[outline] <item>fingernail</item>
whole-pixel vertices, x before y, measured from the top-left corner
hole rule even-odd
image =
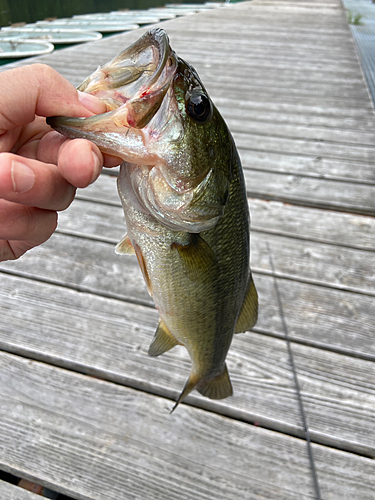
[[[31,189],[34,185],[35,181],[35,175],[32,169],[27,165],[14,160],[13,159],[11,167],[11,175],[13,186],[14,192],[25,193]]]
[[[84,106],[90,111],[95,114],[98,114],[105,113],[107,108],[105,104],[98,98],[90,94],[84,92],[78,91],[78,97],[81,103]]]
[[[90,184],[94,182],[98,177],[100,175],[101,169],[101,164],[99,159],[97,155],[93,152],[92,151],[92,155],[94,164],[94,171],[93,176],[91,180]]]

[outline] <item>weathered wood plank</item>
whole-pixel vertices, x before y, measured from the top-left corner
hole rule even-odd
[[[155,360],[147,356],[147,350],[157,323],[156,310],[62,288],[12,277],[2,276],[0,309],[2,321],[0,328],[0,347],[4,350],[92,375],[170,398],[176,398],[190,371],[190,362],[185,349],[179,347]],[[375,364],[371,362],[294,343],[293,347],[313,441],[375,457],[375,425],[371,422],[374,418],[375,392],[371,382],[375,376]],[[264,426],[293,435],[302,435],[299,411],[285,341],[254,333],[235,336],[228,358],[228,364],[235,391],[234,397],[223,401],[210,401],[195,393],[189,397],[188,402],[234,418],[250,422],[257,422]],[[264,307],[275,323],[281,324],[278,312],[265,303]],[[262,288],[262,281],[257,279],[261,300],[266,300]]]
[[[251,228],[253,232],[269,233],[296,239],[311,241],[363,250],[375,251],[375,242],[373,236],[375,232],[375,221],[373,217],[328,211],[286,204],[279,202],[270,202],[255,198],[248,200],[251,213]],[[58,230],[65,233],[82,235],[114,244],[126,231],[125,222],[115,186],[115,181],[113,177],[104,175],[88,190],[81,190],[80,194],[89,192],[94,199],[100,197],[101,203],[95,203],[87,199],[77,198],[68,210],[59,214],[59,223]],[[106,201],[111,204],[107,206]]]
[[[258,99],[258,86],[266,87],[271,86],[277,89],[289,88],[292,94],[302,94],[307,93],[314,96],[314,91],[308,87],[313,87],[323,96],[333,96],[335,92],[342,93],[348,92],[346,87],[363,88],[362,80],[357,84],[351,80],[349,82],[333,81],[319,89],[319,81],[302,81],[292,77],[279,80],[277,83],[269,80],[272,75],[268,75],[268,82],[261,79],[249,82],[246,98],[239,96],[237,91],[234,96],[229,92],[224,96],[217,95],[215,84],[206,77],[204,81],[208,81],[208,88],[213,99],[224,116],[244,119],[249,118],[256,120],[287,123],[316,126],[346,130],[370,130],[366,124],[371,127],[374,123],[375,117],[372,109],[364,109],[362,114],[359,109],[340,106],[326,108],[318,107],[316,103],[308,105],[299,98],[299,102],[275,103],[271,102],[266,98]],[[232,78],[228,75],[227,77],[221,76],[223,87],[227,85],[227,80]]]
[[[268,153],[259,150],[254,156],[254,163],[255,169],[251,169],[247,163],[249,158],[245,153],[243,162],[244,174],[248,196],[252,198],[258,198],[296,204],[304,207],[308,206],[331,210],[336,210],[374,216],[375,212],[375,185],[357,183],[334,179],[315,176],[305,176],[302,171],[291,173],[283,170],[282,164],[278,165],[281,172],[266,170]],[[96,189],[96,184],[78,192],[81,199],[89,199],[93,201],[104,200],[107,192],[112,203],[118,204],[115,186],[104,186],[104,182],[100,184],[100,189]],[[319,164],[325,163],[318,158],[315,163],[317,164],[316,170],[319,171]],[[306,168],[310,164],[311,159],[307,159]],[[242,157],[242,149],[238,150]],[[272,161],[272,156],[270,156],[270,164]],[[113,179],[108,181],[114,183]],[[278,152],[275,157],[279,157]]]
[[[4,481],[0,480],[0,498],[3,500],[36,500],[36,495],[17,486],[11,484]]]
[[[0,459],[2,466],[37,479],[79,499],[143,499],[147,498],[172,499],[219,498],[273,499],[309,498],[314,494],[305,442],[184,405],[172,416],[168,415],[168,404],[164,399],[2,353],[0,359],[1,374],[0,433],[4,449]],[[320,446],[313,445],[323,496],[335,500],[371,499],[374,464],[372,460]]]
[[[248,174],[253,184],[262,186],[258,194],[251,186],[250,194],[268,199],[288,201],[299,204],[370,214],[374,213],[374,191],[359,183],[363,180],[374,183],[373,170],[370,166],[375,160],[374,137],[371,133],[348,130],[317,129],[306,126],[283,125],[237,120],[232,115],[228,120],[233,127],[238,143],[250,163],[244,162],[246,168],[252,168],[251,154],[289,155],[290,165],[286,168],[292,176]],[[336,107],[342,110],[343,128],[354,116],[352,112],[362,114],[365,106],[371,114],[365,120],[373,119],[373,110],[368,98],[358,107],[358,100],[346,100],[343,106],[343,97],[328,100],[318,95],[305,95],[298,98],[289,91],[290,97],[271,86],[267,89],[261,86],[256,89],[254,100],[252,88],[249,95],[243,95],[244,89],[238,91],[238,95],[249,100],[268,101],[273,113],[282,109],[296,114],[297,110],[310,114],[326,116],[333,115],[337,121]],[[70,71],[79,82],[100,62],[107,60],[122,46],[139,36],[139,32],[122,35],[98,42],[100,45],[87,45],[78,52],[75,48],[50,56],[45,60],[59,63],[63,72]],[[181,26],[192,25],[187,18],[161,24],[166,28],[171,27],[171,38],[177,49],[186,50],[202,67],[216,65],[222,70],[227,63],[223,61],[223,54],[216,60],[222,41],[211,33],[209,39],[209,45],[206,49],[198,42],[186,43],[186,34],[182,34]],[[336,21],[345,30],[348,45],[345,49],[347,66],[338,61],[339,69],[335,66],[336,60],[316,59],[319,69],[312,66],[313,59],[306,60],[298,51],[306,50],[303,46],[295,42],[296,56],[300,63],[309,66],[315,77],[321,80],[327,78],[318,71],[332,72],[336,77],[346,68],[353,72],[352,78],[360,79],[358,63],[345,18]],[[334,173],[327,169],[327,176],[339,175],[338,162],[343,161],[345,165],[341,176],[357,180],[359,185],[354,187],[354,194],[348,196],[346,186],[296,177],[295,174],[322,175],[320,165],[313,173],[309,168],[314,161],[309,161],[309,165],[298,160],[305,157],[318,158],[320,162],[334,162]],[[276,52],[263,41],[261,46],[272,55],[271,60],[261,56],[270,67],[266,70],[268,81],[275,82],[288,65],[288,58],[292,58],[291,51]],[[257,57],[242,57],[249,47],[236,41],[228,45],[228,50],[237,45],[238,51],[233,54],[233,68],[238,67],[237,74],[242,76],[248,65],[259,64]],[[228,10],[228,22],[232,15],[233,23],[241,15],[248,15],[250,22],[258,24],[260,19],[254,16],[254,8],[257,14],[263,7],[253,5],[248,7],[237,7]],[[215,87],[215,75],[207,75],[207,87],[212,86],[215,98],[225,98],[231,89],[229,83]],[[295,17],[296,24],[304,23],[306,19],[298,8],[283,5],[280,12]],[[203,16],[198,13],[194,26],[206,25],[208,21],[219,22],[221,14],[216,11]],[[320,5],[315,7],[312,25],[320,28],[322,11]],[[214,54],[209,49],[216,39],[219,45]],[[296,73],[301,72],[296,66],[296,60],[290,61]],[[331,13],[336,18],[335,8],[342,8],[338,2]],[[362,97],[367,94],[362,78]],[[330,87],[337,90],[337,82],[332,82]],[[283,24],[283,17],[277,17],[277,23]],[[260,50],[259,36],[256,50]],[[93,65],[85,70],[84,64]],[[98,47],[103,49],[98,57]],[[296,186],[302,190],[296,194]],[[359,168],[353,168],[354,161]],[[274,74],[268,73],[272,67]],[[314,45],[311,37],[309,44]],[[256,151],[249,152],[255,146]]]
[[[247,94],[246,99],[242,99],[240,95],[234,100],[228,95],[219,96],[215,94],[214,99],[220,108],[243,109],[243,116],[252,116],[253,112],[259,112],[267,114],[272,113],[279,115],[282,119],[284,116],[293,115],[297,117],[295,123],[299,123],[304,119],[306,124],[312,123],[316,120],[324,125],[328,127],[351,128],[355,129],[356,126],[366,129],[366,124],[374,124],[374,113],[372,109],[363,110],[355,107],[351,108],[342,106],[318,106],[316,102],[309,104],[301,100],[297,103],[291,102],[270,102],[264,99],[258,102],[256,92],[251,95]],[[337,120],[331,123],[331,119]]]
[[[375,164],[375,146],[352,145],[347,143],[343,144],[337,142],[333,143],[329,143],[322,140],[318,141],[303,139],[262,135],[259,133],[247,133],[234,131],[233,135],[239,148],[250,149],[253,147],[258,150],[264,150],[275,151],[286,154],[301,154],[311,156],[321,156],[329,158],[349,160]]]
[[[270,202],[259,199],[250,199],[249,203],[252,221],[251,225],[252,233],[258,232],[289,237],[295,239],[310,241],[361,250],[375,251],[375,242],[373,236],[375,232],[375,221],[373,217],[361,216],[345,213],[325,211],[311,208],[285,204],[280,202]],[[89,200],[76,199],[68,211],[62,212],[59,216],[59,232],[96,239],[114,244],[125,234],[126,228],[121,207],[115,204],[109,206],[104,203],[94,203]]]
[[[268,172],[299,175],[315,178],[321,181],[327,180],[351,183],[355,183],[359,185],[359,189],[369,189],[371,192],[375,186],[375,166],[370,163],[330,158],[322,156],[312,156],[301,154],[292,155],[287,153],[257,150],[257,144],[249,142],[249,148],[252,144],[254,148],[253,150],[238,149],[240,154],[244,167],[253,170],[258,170]],[[351,195],[346,195],[347,199]]]
[[[223,103],[231,129],[238,133],[249,191],[254,196],[374,214],[372,123],[373,113],[370,102],[366,101],[347,27],[339,2],[329,2],[333,9],[316,2],[256,2],[228,9],[227,29],[235,30],[240,16],[247,19],[226,51],[220,44],[221,19],[218,12],[171,24],[172,47],[192,55],[191,60],[205,68],[203,75],[214,98]],[[284,451],[288,438],[182,405],[182,415],[173,421],[161,413],[171,404],[156,397],[11,357],[4,365],[5,383],[0,384],[0,432],[7,444],[7,467],[44,480],[79,498],[155,498],[155,490],[161,498],[307,498],[313,495],[312,483],[306,481],[307,455],[304,470]],[[372,237],[375,219],[253,200],[253,239],[256,276],[262,307],[257,333],[236,336],[228,359],[235,388],[234,399],[214,403],[194,394],[187,402],[228,416],[293,434],[300,433],[300,420],[267,253],[267,241],[273,251],[288,327],[290,332],[312,437],[318,442],[374,457],[374,378],[373,305]],[[135,261],[115,260],[112,245],[122,234],[122,218],[117,195],[108,192],[112,206],[78,202],[80,210],[61,215],[61,231],[48,244],[3,269],[72,287],[66,288],[1,274],[0,342],[3,349],[171,398],[182,388],[190,364],[182,347],[156,360],[148,359],[145,353],[157,321],[155,309],[123,302],[127,299],[150,305]],[[323,478],[323,497],[333,499],[373,499],[373,462],[317,446]],[[95,46],[51,56],[51,61],[80,82],[94,67],[140,35],[136,33]],[[246,90],[239,80],[214,79],[224,69],[245,78],[256,70],[259,79]],[[214,46],[198,50],[199,41],[188,46],[185,38],[203,34],[207,30]],[[230,108],[243,106],[243,110],[256,110],[258,118],[249,123]],[[256,27],[259,37],[250,44],[240,44],[240,35]],[[98,183],[79,196],[104,198]],[[287,32],[306,37],[304,42],[291,40]],[[362,293],[335,290],[331,286],[353,288]],[[341,40],[341,47],[329,48],[330,40]],[[274,46],[280,32],[284,40],[279,49]],[[262,41],[263,28],[275,34]],[[324,84],[313,89],[315,79],[326,79]],[[320,286],[303,283],[300,279],[326,285]],[[229,65],[224,61],[231,52],[233,56]],[[281,76],[281,89],[273,86]],[[263,88],[266,77],[273,85]],[[74,477],[74,487],[65,478]],[[242,57],[249,50],[254,57]],[[252,150],[254,141],[261,150]],[[311,51],[303,60],[303,50]],[[209,71],[213,63],[219,70]],[[92,292],[78,293],[74,288]],[[122,300],[104,298],[105,294]]]
[[[55,234],[47,243],[29,252],[17,262],[5,262],[0,264],[0,269],[13,273],[91,293],[152,306],[153,302],[148,295],[136,259],[131,256],[121,257],[114,254],[114,245],[100,241],[84,240],[69,235]],[[276,269],[285,303],[285,313],[292,337],[299,341],[355,353],[360,356],[374,356],[375,348],[372,337],[372,327],[374,323],[372,291],[365,295],[351,292],[349,286],[342,290],[327,286],[327,282],[320,281],[315,278],[295,281],[297,274],[286,275]],[[255,280],[261,296],[261,312],[256,329],[266,333],[276,335],[282,335],[272,277],[269,268],[268,258],[263,255],[263,267],[262,274],[256,273]],[[309,273],[309,263],[313,258],[317,258],[317,271],[321,260],[325,258],[318,246],[314,255],[313,244],[309,244],[292,257],[288,257],[292,267],[298,265],[299,272]],[[345,263],[341,264],[338,255],[338,264],[331,270],[322,268],[320,275],[323,281],[325,272],[345,283],[352,281],[362,282],[355,277],[355,269],[345,270]],[[274,250],[274,258],[278,266],[285,265]],[[369,267],[369,286],[373,278],[373,272]]]
[[[249,135],[251,139],[254,134],[259,134],[271,137],[280,138],[288,140],[302,140],[307,142],[322,143],[321,146],[327,148],[319,152],[319,155],[327,157],[331,156],[338,157],[345,156],[346,161],[351,160],[351,155],[358,154],[357,149],[366,154],[371,155],[371,151],[375,148],[375,135],[372,131],[366,132],[351,130],[332,129],[304,126],[299,126],[284,124],[270,124],[267,122],[258,122],[251,119],[246,119],[243,115],[240,119],[228,118],[228,125],[231,130],[236,133],[245,133]],[[316,155],[315,150],[310,154],[310,146],[306,146],[303,151],[303,155]],[[366,165],[370,164],[372,160],[366,160]],[[353,151],[349,155],[347,148]],[[371,146],[367,151],[366,146]],[[292,153],[295,151],[291,150],[287,151]],[[346,144],[343,148],[341,143]],[[361,178],[358,174],[356,178]],[[275,149],[281,149],[277,146]]]
[[[367,216],[350,214],[292,205],[274,201],[268,201],[252,198],[249,203],[252,216],[252,229],[267,231],[282,235],[329,243],[361,249],[370,249],[375,250],[375,242],[373,236],[375,232],[375,218]],[[116,175],[102,175],[96,182],[85,189],[78,190],[78,198],[104,205],[95,207],[94,204],[86,205],[77,200],[68,211],[60,214],[60,218],[64,223],[66,229],[72,230],[80,224],[79,218],[84,216],[88,229],[87,234],[106,236],[105,227],[111,232],[111,224],[117,220],[119,224],[123,224],[120,220],[120,212],[115,212],[112,206],[121,207],[116,187]],[[96,221],[104,228],[97,231],[94,228]],[[118,238],[120,229],[116,231],[115,235],[110,237]],[[72,213],[72,226],[69,222],[70,213]],[[108,172],[116,174],[116,169],[112,169]],[[259,161],[263,161],[261,154]]]
[[[270,172],[248,169],[244,164],[244,174],[248,196],[268,200],[272,200],[330,210],[335,210],[366,215],[375,216],[375,189],[374,185],[358,184],[328,179],[319,179],[298,174]]]
[[[269,202],[258,199],[250,199],[250,206],[252,222],[251,226],[254,231],[256,230],[303,239],[353,248],[375,250],[375,241],[373,236],[375,232],[375,219],[371,217],[316,209],[291,205],[278,202]]]
[[[251,257],[252,269],[256,272],[271,273],[268,247],[272,252],[277,275],[308,282],[319,283],[338,288],[351,290],[375,296],[375,253],[371,250],[346,248],[326,241],[322,242],[308,241],[304,238],[295,239],[300,235],[269,234],[258,227],[258,231],[253,231],[251,241]],[[59,230],[65,234],[76,235],[83,235],[89,238],[99,239],[114,245],[118,242],[126,231],[122,209],[118,207],[106,207],[96,204],[77,200],[70,210],[61,215]],[[55,246],[63,248],[71,243],[64,243],[59,236]],[[5,268],[13,268],[15,264],[11,263]],[[85,242],[83,246],[90,246],[91,242]],[[72,245],[72,254],[76,246]],[[54,252],[52,244],[51,251]]]
[[[275,68],[271,61],[268,66],[260,66],[254,63],[245,65],[241,74],[238,67],[242,68],[240,61],[234,65],[227,64],[224,69],[219,61],[214,61],[208,56],[204,61],[197,54],[197,58],[185,57],[196,67],[215,100],[221,97],[229,97],[232,92],[232,87],[248,89],[247,96],[270,105],[279,103],[287,102],[289,106],[293,106],[295,100],[300,95],[299,101],[309,103],[309,107],[315,109],[321,100],[321,109],[324,110],[324,104],[329,103],[331,109],[335,107],[348,113],[356,113],[360,115],[359,110],[355,111],[355,104],[360,104],[364,115],[373,114],[364,85],[358,69],[349,75],[342,75],[336,71],[323,73],[319,70],[309,73],[307,67],[302,71],[291,67]],[[80,65],[79,61],[71,60],[71,54],[63,52],[61,57],[48,63],[77,85],[89,74],[94,70],[98,63],[102,64],[113,57],[125,45],[121,44],[110,47],[107,53],[102,53],[99,60],[95,58],[96,52],[93,47],[87,55],[87,61]],[[252,79],[258,80],[258,88],[253,89]],[[351,85],[357,86],[356,92],[351,95],[350,91],[345,89],[356,90]],[[241,94],[236,91],[236,100],[241,99]],[[291,93],[288,94],[284,89],[289,85]],[[244,83],[244,79],[248,81],[248,87]],[[345,99],[345,92],[350,94]],[[210,70],[214,65],[216,70]],[[311,92],[306,91],[311,86]]]

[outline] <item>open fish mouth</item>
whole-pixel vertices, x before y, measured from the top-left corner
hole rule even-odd
[[[106,103],[108,112],[87,118],[65,117],[51,117],[46,120],[54,129],[71,138],[84,138],[93,142],[105,153],[121,158],[124,162],[121,169],[118,187],[121,196],[126,196],[138,201],[138,205],[143,211],[151,214],[160,222],[171,230],[201,232],[214,226],[223,214],[229,187],[228,176],[214,166],[219,154],[217,146],[221,137],[212,120],[216,112],[210,99],[194,68],[177,56],[170,47],[167,33],[159,28],[153,28],[108,63],[100,67],[81,84],[78,89],[96,96]],[[223,157],[220,162],[228,163]]]
[[[133,133],[129,143],[138,150],[138,154],[147,153],[142,146],[142,137],[135,131],[145,127],[159,109],[172,82],[177,68],[177,58],[169,45],[169,39],[164,30],[157,28],[150,30],[128,48],[123,51],[108,63],[100,67],[79,86],[78,90],[95,95],[106,103],[108,112],[88,118],[56,117],[47,118],[47,123],[63,134],[73,138],[77,137],[89,139],[95,143],[105,152],[119,156],[128,161],[135,161],[139,158],[126,154],[129,148],[118,148],[118,137],[114,138],[112,134],[119,134],[124,135],[129,133],[129,129],[133,129]]]

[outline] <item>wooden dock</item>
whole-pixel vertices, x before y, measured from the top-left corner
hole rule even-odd
[[[162,23],[177,53],[194,65],[233,133],[244,167],[252,219],[251,263],[260,297],[260,318],[253,332],[235,336],[227,359],[235,396],[222,401],[210,401],[193,392],[172,416],[169,412],[191,369],[186,351],[180,346],[154,360],[146,355],[157,324],[157,315],[134,258],[116,256],[114,246],[126,231],[113,176],[105,172],[95,184],[80,192],[71,207],[60,215],[58,230],[47,243],[31,251],[19,260],[0,264],[0,469],[36,482],[78,500],[261,500],[299,500],[316,498],[295,386],[275,286],[277,280],[308,421],[323,500],[375,500],[375,115],[340,0],[254,0]],[[66,49],[38,59],[54,67],[76,85],[140,35],[141,30]],[[0,481],[0,497],[5,500],[36,497]],[[272,272],[269,249],[276,269]]]

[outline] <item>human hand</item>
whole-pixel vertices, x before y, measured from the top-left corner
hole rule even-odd
[[[67,139],[51,129],[46,123],[44,117],[59,115],[87,117],[107,111],[105,104],[93,96],[79,92],[57,72],[48,66],[40,64],[35,64],[7,71],[0,74],[0,261],[16,259],[30,249],[44,242],[52,235],[57,225],[57,211],[66,209],[74,199],[76,187],[83,188],[94,182],[99,175],[103,165],[112,166],[119,164],[121,160],[109,157],[104,159],[98,147],[84,139]]]

